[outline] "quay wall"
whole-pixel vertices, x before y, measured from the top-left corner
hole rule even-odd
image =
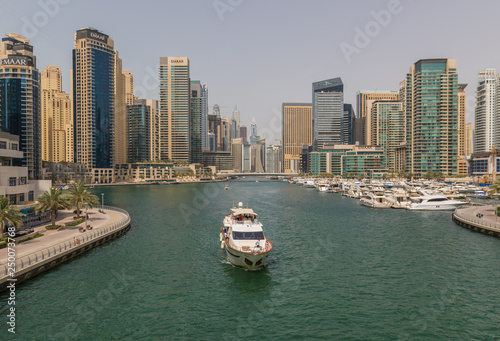
[[[10,276],[8,264],[0,264],[0,292],[6,290],[7,286],[12,283],[18,284],[43,272],[48,270],[93,248],[122,235],[129,229],[131,220],[129,214],[124,210],[108,206],[104,206],[104,210],[113,211],[123,214],[123,218],[118,221],[114,221],[93,230],[72,237],[54,244],[45,248],[20,257],[16,257],[15,266],[15,277]],[[14,277],[15,281],[11,282]]]
[[[500,237],[500,223],[487,219],[475,217],[463,209],[458,209],[453,212],[452,216],[452,220],[459,225],[468,229],[485,234],[497,237]]]

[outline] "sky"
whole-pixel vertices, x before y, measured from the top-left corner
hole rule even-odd
[[[429,58],[456,58],[460,83],[468,83],[466,123],[473,123],[477,73],[485,68],[500,68],[500,48],[497,24],[500,1],[402,0],[343,1],[331,0],[227,0],[141,1],[49,0],[21,1],[0,0],[0,36],[15,32],[31,39],[40,72],[48,65],[60,66],[63,73],[63,89],[69,93],[69,75],[75,30],[91,26],[111,37],[123,62],[123,69],[133,71],[135,83],[135,96],[159,99],[157,75],[160,56],[187,56],[190,60],[190,78],[209,84],[209,106],[220,105],[222,117],[230,117],[236,104],[240,110],[241,124],[249,127],[251,119],[255,117],[260,135],[265,137],[267,144],[277,143],[281,138],[281,107],[283,102],[311,102],[311,83],[340,76],[344,84],[344,101],[355,106],[356,92],[360,90],[397,90],[409,69],[417,60]]]

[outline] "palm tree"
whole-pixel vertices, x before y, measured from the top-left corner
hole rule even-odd
[[[0,219],[3,223],[2,230],[3,232],[5,225],[9,226],[13,226],[18,229],[23,225],[22,218],[24,214],[20,212],[19,208],[14,205],[13,206],[7,196],[0,196]]]
[[[95,207],[99,205],[99,198],[88,191],[85,187],[83,182],[79,181],[78,183],[74,183],[69,190],[68,197],[69,195],[69,201],[71,205],[76,207],[77,212],[77,217],[80,217],[81,208],[86,205],[90,208]]]
[[[50,188],[50,190],[41,195],[37,198],[38,204],[36,205],[36,209],[37,213],[46,211],[51,209],[51,225],[55,227],[55,221],[57,213],[59,209],[70,209],[71,205],[66,197],[62,193],[61,189],[54,188]]]
[[[493,183],[489,188],[488,193],[490,196],[497,193],[500,193],[500,179],[498,179],[493,182]]]

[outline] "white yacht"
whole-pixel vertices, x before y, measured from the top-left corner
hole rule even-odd
[[[415,201],[408,205],[405,209],[414,210],[453,210],[463,205],[467,204],[467,202],[450,199],[445,196],[441,194],[434,194],[430,195],[427,195],[416,198],[410,198]]]
[[[377,195],[373,193],[369,192],[370,193],[364,194],[360,200],[362,205],[374,208],[390,208],[391,204],[384,195]]]
[[[243,203],[239,202],[237,208],[232,208],[230,213],[224,218],[220,236],[221,244],[221,248],[225,249],[228,261],[234,265],[253,270],[265,265],[267,257],[273,247],[271,241],[264,236],[261,222],[258,219],[258,215],[251,209],[247,208],[243,208]]]

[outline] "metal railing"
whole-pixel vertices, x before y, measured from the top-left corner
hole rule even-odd
[[[467,222],[479,227],[491,228],[496,230],[496,232],[500,232],[500,218],[496,217],[495,221],[493,222],[487,219],[476,217],[478,216],[474,217],[472,215],[465,212],[463,211],[467,208],[457,208],[454,212],[453,214],[459,219],[465,222]],[[477,205],[473,205],[476,206],[488,206],[486,205],[479,204]]]
[[[117,222],[110,223],[97,228],[94,230],[85,232],[84,234],[77,235],[45,248],[33,252],[15,259],[15,268],[16,272],[61,253],[78,247],[90,241],[95,240],[108,233],[121,228],[130,223],[130,215],[124,210],[109,206],[104,206],[104,211],[115,211],[123,214],[126,216]],[[9,274],[7,264],[0,264],[0,279],[5,277]]]

